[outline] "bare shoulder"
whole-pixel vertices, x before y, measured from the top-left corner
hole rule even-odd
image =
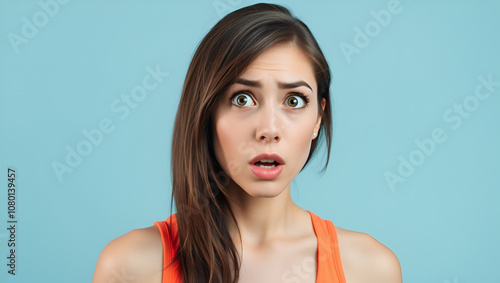
[[[95,270],[92,283],[102,283],[135,281],[147,283],[161,283],[162,277],[161,270],[163,266],[163,246],[160,233],[156,226],[152,226],[144,228],[135,229],[110,241],[103,249],[98,259]]]
[[[401,267],[396,255],[388,248],[369,235],[364,233],[356,232],[336,227],[342,264],[347,282],[354,283],[361,282],[402,283]]]

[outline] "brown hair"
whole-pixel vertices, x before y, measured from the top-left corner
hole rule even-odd
[[[227,89],[234,82],[259,54],[277,43],[291,42],[303,50],[309,57],[314,68],[317,85],[319,112],[322,117],[321,127],[317,138],[313,140],[308,158],[302,170],[315,152],[318,140],[324,135],[327,146],[327,158],[323,171],[326,169],[330,155],[331,135],[331,116],[329,90],[331,77],[328,64],[311,32],[303,22],[293,17],[287,9],[279,5],[261,3],[239,9],[227,15],[216,24],[203,39],[196,50],[187,73],[175,121],[172,146],[172,202],[175,198],[179,245],[174,261],[179,261],[182,271],[183,281],[187,283],[198,283],[203,282],[216,283],[237,282],[239,277],[240,259],[228,231],[226,216],[223,208],[228,208],[226,188],[230,180],[216,160],[213,148],[213,132],[212,117],[216,108]],[[326,101],[325,111],[320,108],[323,97]]]

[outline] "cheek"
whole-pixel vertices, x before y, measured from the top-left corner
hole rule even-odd
[[[221,119],[215,125],[215,131],[214,135],[215,139],[214,144],[214,149],[217,160],[226,173],[230,176],[235,176],[241,172],[241,165],[242,158],[239,153],[244,145],[244,137],[248,136],[244,132],[244,127],[238,127],[234,119]]]
[[[311,147],[312,142],[311,131],[308,127],[306,131],[305,129],[302,133],[303,134],[298,134],[293,138],[296,142],[298,150],[299,149],[301,149],[300,152],[303,155],[305,155],[306,159]]]
[[[309,154],[311,148],[312,140],[312,134],[314,130],[314,123],[307,122],[296,126],[297,131],[293,131],[293,135],[290,140],[293,144],[294,150],[297,157],[298,162],[305,163]],[[311,120],[313,119],[308,119]]]

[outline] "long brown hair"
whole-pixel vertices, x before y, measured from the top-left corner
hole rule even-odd
[[[330,70],[325,58],[311,32],[305,24],[291,15],[287,9],[279,5],[261,3],[239,9],[227,15],[216,24],[203,39],[197,48],[187,72],[175,121],[172,146],[172,201],[175,200],[179,245],[174,261],[179,261],[184,282],[189,283],[230,283],[237,282],[239,277],[240,258],[228,231],[226,215],[222,212],[228,207],[226,187],[230,180],[216,160],[213,148],[213,132],[212,117],[225,92],[259,54],[277,43],[292,42],[307,54],[314,68],[317,85],[319,112],[322,117],[321,127],[317,138],[312,141],[310,153],[304,167],[313,155],[319,140],[324,137],[326,141],[327,157],[323,171],[326,169],[330,155],[331,135],[331,117],[329,89],[331,79]],[[323,97],[326,101],[325,111],[320,107]],[[232,220],[235,217],[230,209]]]

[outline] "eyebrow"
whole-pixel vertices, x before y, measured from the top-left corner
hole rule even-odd
[[[297,87],[304,86],[308,88],[312,91],[312,89],[310,85],[305,82],[306,81],[301,80],[301,81],[292,82],[288,83],[281,82],[280,81],[278,85],[280,89],[292,89]],[[237,79],[235,83],[237,83],[245,85],[252,87],[256,87],[261,88],[262,86],[260,82],[240,78],[238,79]]]

